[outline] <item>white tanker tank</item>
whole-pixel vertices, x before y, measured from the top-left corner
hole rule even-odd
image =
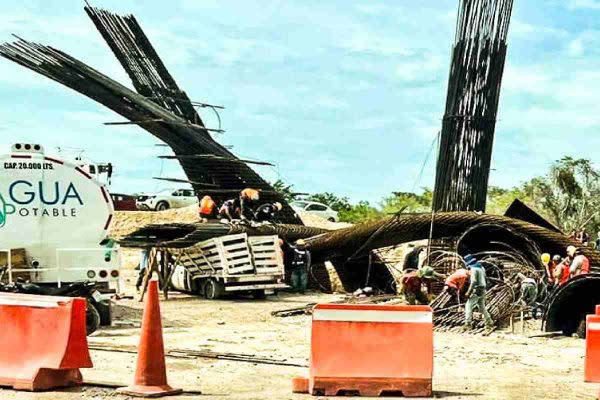
[[[107,189],[86,171],[85,167],[47,156],[42,146],[35,144],[14,144],[9,154],[0,155],[0,252],[6,253],[16,249],[25,249],[29,281],[40,283],[53,283],[58,284],[83,280],[97,281],[108,287],[108,282],[119,278],[120,257],[117,246],[106,240],[113,216],[113,204]]]

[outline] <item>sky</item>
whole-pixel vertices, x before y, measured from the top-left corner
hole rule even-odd
[[[119,13],[134,13],[172,75],[193,100],[227,107],[220,114],[225,133],[214,136],[220,143],[231,146],[239,157],[272,162],[276,167],[252,167],[268,180],[282,179],[301,192],[332,192],[355,201],[368,200],[375,204],[392,191],[414,191],[433,186],[436,155],[435,141],[443,116],[458,0],[184,0],[158,1],[90,0],[90,4]],[[567,154],[597,161],[600,144],[600,0],[516,0],[508,40],[508,53],[495,138],[490,185],[512,187],[545,172],[553,161]],[[151,177],[185,177],[176,162],[156,158],[170,152],[146,131],[134,126],[104,126],[103,122],[120,121],[124,118],[85,97],[5,59],[0,59],[0,143],[27,142],[43,144],[48,150],[69,158],[83,151],[84,157],[99,162],[112,162],[116,169],[111,191],[129,193],[174,187]],[[12,33],[62,50],[131,88],[129,79],[83,10],[83,0],[22,0],[4,8],[0,18],[0,41],[10,41]],[[207,127],[216,128],[219,124],[212,111],[201,111]]]

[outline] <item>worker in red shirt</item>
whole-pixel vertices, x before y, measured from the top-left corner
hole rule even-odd
[[[569,280],[570,276],[570,262],[568,258],[565,258],[557,264],[554,270],[554,278],[556,287],[561,287]]]
[[[413,305],[418,304],[422,304],[424,305],[429,304],[429,300],[428,295],[431,291],[431,285],[434,280],[443,279],[443,275],[436,273],[430,266],[426,266],[418,270],[406,271],[401,278],[401,291],[405,298],[408,304]],[[423,292],[422,287],[424,285],[427,292]]]
[[[567,246],[567,254],[571,261],[570,264],[570,276],[572,277],[584,274],[588,274],[590,270],[590,266],[589,259],[584,255],[582,251],[574,246]]]
[[[464,268],[460,268],[446,278],[444,285],[444,290],[449,293],[452,297],[457,299],[458,303],[460,303],[460,294],[463,288],[470,277],[470,271]]]

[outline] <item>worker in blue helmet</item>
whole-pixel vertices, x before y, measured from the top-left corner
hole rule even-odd
[[[464,257],[465,265],[470,271],[470,283],[466,294],[467,300],[465,308],[465,330],[473,329],[473,311],[475,306],[483,316],[485,321],[485,325],[487,329],[493,329],[493,321],[489,313],[486,309],[486,288],[487,284],[486,279],[486,272],[482,265],[478,261],[475,257],[469,254]]]

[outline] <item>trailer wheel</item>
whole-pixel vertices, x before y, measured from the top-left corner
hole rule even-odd
[[[99,328],[101,320],[100,313],[90,301],[86,301],[86,333],[88,336],[95,332]]]
[[[256,290],[252,292],[252,295],[254,299],[266,299],[267,296],[265,290]]]
[[[204,288],[204,295],[206,299],[210,300],[214,300],[219,298],[223,294],[224,288],[223,284],[215,279],[210,279],[205,282]]]

